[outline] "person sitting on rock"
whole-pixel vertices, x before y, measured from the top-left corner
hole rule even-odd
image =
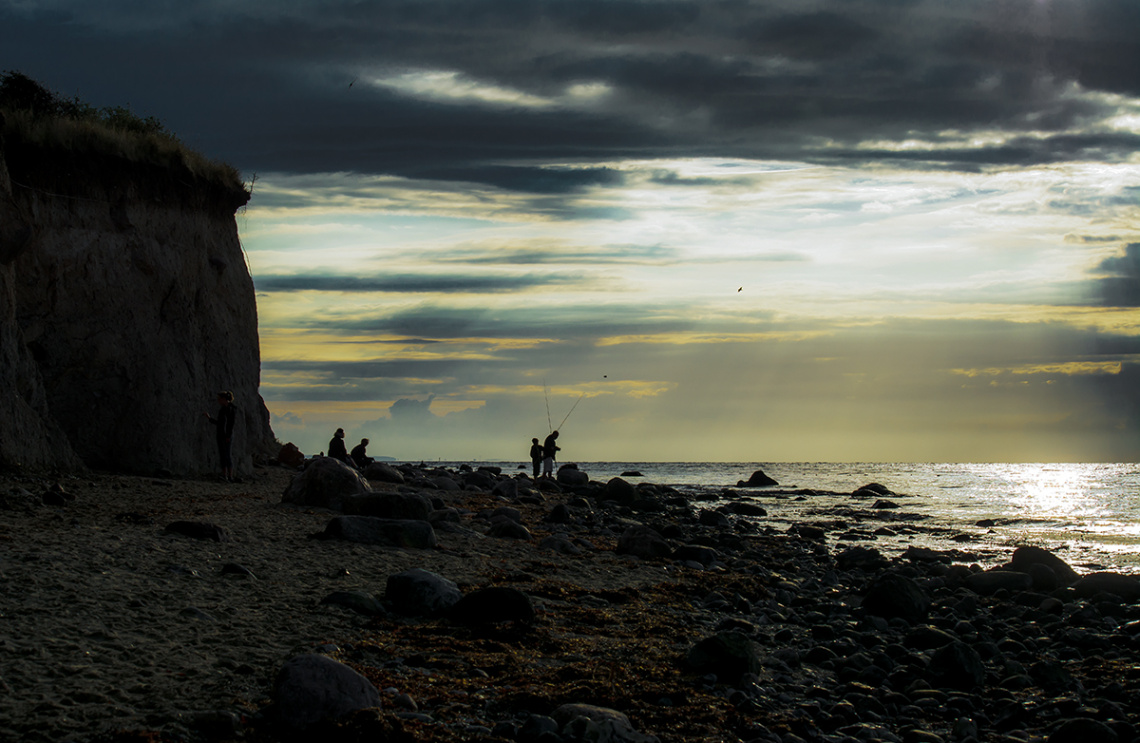
[[[329,443],[328,452],[327,456],[341,461],[351,466],[355,466],[348,454],[344,443],[345,433],[342,428],[338,428]]]
[[[370,442],[368,438],[362,438],[360,443],[351,450],[350,456],[358,469],[364,469],[375,460],[367,456],[366,452],[366,448]]]

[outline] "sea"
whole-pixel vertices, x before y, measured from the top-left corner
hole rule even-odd
[[[1006,561],[1017,546],[1034,545],[1048,549],[1082,572],[1106,570],[1140,574],[1140,463],[973,463],[580,462],[576,465],[596,482],[624,475],[627,481],[669,485],[694,499],[698,507],[712,507],[731,500],[746,500],[763,506],[769,515],[754,518],[757,527],[781,530],[800,522],[827,523],[829,545],[837,550],[856,545],[875,548],[890,557],[914,546],[955,552],[955,559],[988,567]],[[510,462],[439,462],[449,467],[491,465],[502,467],[503,472],[529,471],[530,463]],[[871,483],[882,485],[894,494],[880,498],[853,497],[853,492]],[[737,487],[759,469],[779,485],[759,488]],[[897,508],[874,507],[879,500],[887,501]]]

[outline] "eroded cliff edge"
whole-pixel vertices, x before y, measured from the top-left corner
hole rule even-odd
[[[0,464],[33,467],[73,466],[81,461],[91,467],[149,473],[163,469],[181,475],[217,469],[213,430],[202,413],[215,411],[214,394],[232,389],[239,412],[233,448],[237,471],[249,471],[255,458],[271,454],[274,439],[259,389],[260,361],[254,287],[237,234],[235,213],[250,197],[241,185],[196,177],[188,168],[151,165],[113,156],[66,151],[8,135],[0,139]]]

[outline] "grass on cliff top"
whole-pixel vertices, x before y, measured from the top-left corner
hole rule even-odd
[[[0,74],[0,134],[6,139],[74,155],[97,155],[173,169],[186,169],[193,175],[229,189],[248,191],[238,170],[229,164],[211,159],[189,148],[154,117],[139,117],[128,108],[120,106],[97,108],[78,99],[64,99],[21,73],[9,71]]]

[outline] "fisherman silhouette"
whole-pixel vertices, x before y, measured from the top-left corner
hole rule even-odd
[[[542,446],[539,442],[539,438],[532,438],[532,445],[530,449],[530,456],[532,464],[534,479],[538,479],[540,474],[540,470],[544,456],[544,451]]]
[[[556,452],[561,450],[555,443],[559,436],[557,429],[545,438],[543,445],[543,477],[551,477],[553,474]]]

